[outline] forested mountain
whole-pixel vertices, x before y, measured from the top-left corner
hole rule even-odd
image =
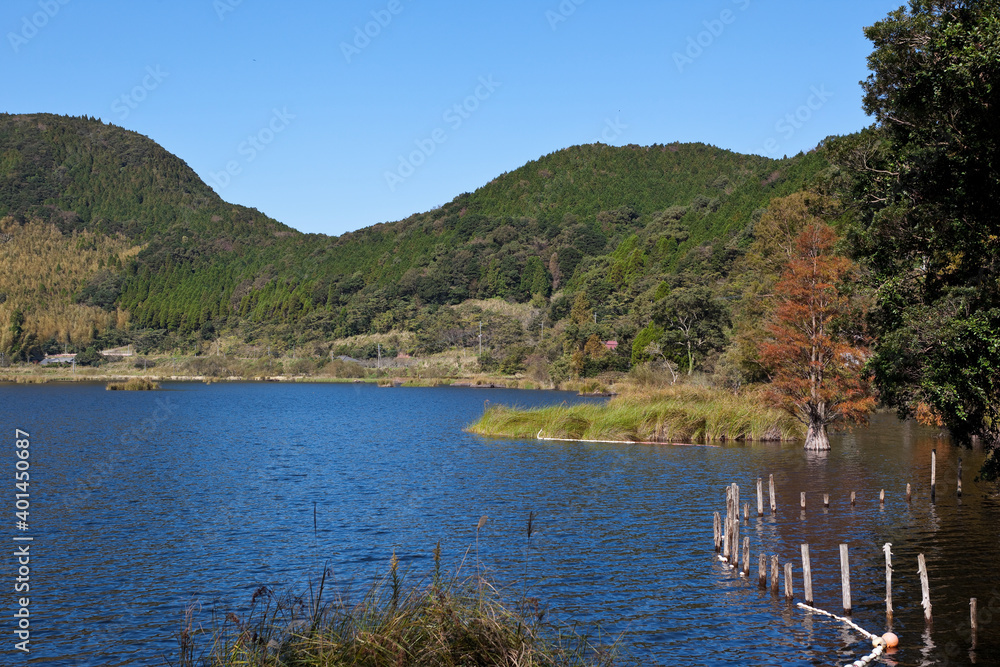
[[[92,119],[63,117],[47,114],[19,115],[0,114],[0,214],[53,222],[64,232],[87,230],[105,234],[121,233],[129,239],[149,241],[156,239],[166,241],[185,235],[213,240],[253,237],[257,240],[293,230],[253,210],[224,203],[184,162],[144,136]]]
[[[0,115],[0,256],[24,260],[28,239],[55,234],[67,254],[88,248],[88,259],[65,281],[0,278],[0,347],[21,356],[56,347],[80,347],[98,335],[108,342],[130,341],[146,348],[197,348],[200,340],[225,332],[278,345],[321,343],[355,334],[418,331],[417,353],[468,342],[471,323],[452,307],[469,299],[499,298],[533,303],[539,322],[564,338],[547,352],[549,362],[581,353],[589,339],[617,338],[623,343],[618,354],[588,368],[629,368],[632,338],[680,300],[718,302],[732,264],[754,240],[754,226],[772,199],[799,192],[829,169],[824,149],[784,160],[742,155],[701,144],[611,147],[599,144],[574,147],[544,156],[432,211],[335,237],[301,234],[255,210],[223,202],[184,162],[141,135],[93,119],[37,115]],[[527,335],[521,322],[497,346],[499,355],[523,365]],[[62,326],[58,315],[72,306],[85,315],[77,327]],[[45,266],[58,263],[54,237],[48,255],[35,259]],[[725,328],[729,309],[718,307],[716,330]],[[693,363],[690,347],[673,355]],[[721,349],[718,339],[704,348]],[[575,371],[586,370],[578,358]]]

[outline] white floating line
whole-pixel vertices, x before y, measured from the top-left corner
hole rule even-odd
[[[812,607],[802,603],[797,603],[797,606],[805,610],[827,616],[837,620],[847,625],[861,634],[870,640],[877,642],[874,649],[871,653],[856,661],[850,664],[854,667],[863,667],[877,659],[885,652],[885,646],[880,636],[876,635],[865,630],[847,618],[841,617],[827,611]]]
[[[536,436],[536,440],[566,442],[578,442],[604,444],[636,444],[659,445],[678,447],[704,447],[719,448],[719,445],[711,444],[700,444],[648,441],[616,440],[571,439],[571,438],[546,437],[541,436],[542,430],[541,428]]]

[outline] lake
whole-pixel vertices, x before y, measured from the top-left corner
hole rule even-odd
[[[387,566],[393,549],[416,578],[429,572],[432,547],[440,540],[448,566],[475,556],[476,524],[482,515],[491,517],[479,537],[478,559],[499,586],[539,596],[555,618],[607,633],[640,663],[662,665],[821,665],[849,663],[868,652],[867,642],[831,620],[805,613],[722,566],[712,548],[712,514],[725,508],[725,486],[734,481],[754,508],[756,478],[775,474],[778,512],[758,518],[754,509],[741,534],[751,537],[754,570],[759,549],[794,564],[797,600],[801,600],[800,543],[810,543],[816,606],[841,613],[839,543],[850,544],[855,623],[875,633],[885,632],[883,543],[893,543],[895,619],[902,646],[886,665],[1000,664],[1000,503],[992,486],[973,481],[983,454],[954,448],[935,431],[879,414],[870,427],[833,437],[829,455],[806,454],[798,444],[732,444],[720,448],[489,440],[462,431],[490,402],[532,406],[584,400],[566,393],[460,388],[386,389],[360,384],[169,383],[157,392],[107,392],[102,385],[0,386],[0,423],[8,437],[0,464],[7,467],[8,538],[31,536],[31,664],[76,665],[161,665],[177,656],[177,637],[189,608],[198,624],[209,627],[213,611],[241,611],[260,584],[303,593],[328,563],[338,589],[355,590]],[[30,529],[18,532],[14,527],[14,428],[31,433]],[[925,630],[917,571],[917,554],[927,555],[935,624]],[[7,598],[4,665],[24,662],[13,648],[13,598]],[[981,618],[977,649],[971,653],[968,632],[970,597],[978,597]],[[929,502],[931,449],[937,450],[937,499]],[[964,495],[956,497],[957,458],[964,457]],[[2,570],[13,587],[16,559],[9,554]],[[529,511],[537,514],[530,545],[525,533]],[[906,483],[914,485],[913,501],[905,502]],[[807,510],[798,509],[801,491],[807,492]],[[832,495],[829,510],[822,507],[822,493]]]

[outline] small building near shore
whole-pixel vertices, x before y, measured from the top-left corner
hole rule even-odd
[[[38,363],[43,366],[51,364],[64,363],[73,363],[77,354],[75,353],[67,354],[47,355]]]

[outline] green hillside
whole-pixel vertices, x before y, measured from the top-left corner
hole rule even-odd
[[[295,231],[251,209],[225,203],[181,160],[142,135],[95,120],[43,114],[19,115],[1,114],[0,119],[0,217],[9,215],[54,222],[64,233],[82,229],[107,234],[120,233],[133,240],[171,239],[188,236],[191,243],[254,238],[257,243],[279,234]]]
[[[450,308],[470,299],[498,298],[533,305],[537,323],[559,333],[586,312],[599,329],[573,331],[573,336],[621,339],[621,351],[595,368],[628,368],[630,339],[653,319],[653,303],[676,287],[714,289],[753,237],[752,226],[772,199],[802,190],[828,167],[823,150],[782,160],[742,155],[701,144],[612,147],[599,144],[573,147],[540,158],[432,211],[335,237],[302,234],[254,210],[223,202],[184,162],[144,136],[91,119],[38,115],[0,115],[0,216],[13,243],[27,223],[53,224],[67,240],[86,232],[139,250],[108,254],[52,299],[118,314],[115,318],[95,319],[90,336],[40,326],[39,306],[25,294],[0,285],[0,294],[22,295],[19,302],[0,303],[0,329],[10,333],[16,310],[24,320],[18,336],[7,335],[7,352],[18,353],[33,333],[36,347],[85,346],[94,335],[106,342],[133,342],[141,346],[197,349],[201,341],[229,332],[249,344],[264,342],[286,347],[372,333],[416,331],[419,352],[440,351],[443,338],[458,346],[472,340],[473,311]],[[524,367],[528,322],[498,321],[490,349]],[[551,348],[548,361],[572,355]]]

